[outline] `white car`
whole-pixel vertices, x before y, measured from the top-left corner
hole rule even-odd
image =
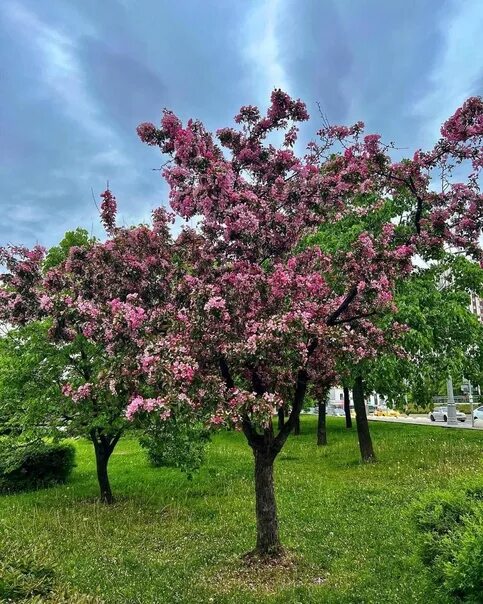
[[[447,422],[448,416],[447,407],[437,407],[433,411],[429,413],[429,419],[433,422],[438,421]],[[460,411],[456,411],[456,420],[463,422],[466,420],[466,415]]]
[[[481,406],[473,410],[473,415],[475,420],[479,420],[477,419],[483,420],[483,406]]]

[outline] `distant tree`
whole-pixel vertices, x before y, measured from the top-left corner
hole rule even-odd
[[[477,264],[463,257],[447,253],[437,262],[425,267],[418,267],[409,279],[402,281],[397,285],[395,297],[397,308],[395,319],[406,325],[408,329],[402,336],[400,344],[404,354],[386,353],[374,360],[366,370],[369,387],[391,400],[400,408],[404,408],[408,400],[418,406],[427,407],[449,375],[459,382],[464,375],[477,384],[482,365],[483,325],[470,310],[470,292],[482,293],[483,271]]]
[[[86,229],[78,228],[75,230],[66,232],[63,238],[57,246],[54,246],[49,249],[42,264],[42,270],[45,272],[59,265],[66,260],[72,247],[88,247],[96,242],[96,238],[90,237]]]
[[[352,428],[352,420],[350,408],[350,391],[348,386],[344,384],[343,388],[344,408],[345,420],[346,428]]]
[[[323,446],[327,445],[327,426],[326,422],[327,410],[327,404],[328,392],[327,390],[319,394],[318,401],[318,414],[317,437],[317,443],[319,446]]]
[[[365,384],[361,369],[357,368],[354,374],[353,397],[354,406],[356,418],[356,425],[361,456],[363,462],[372,462],[376,460],[375,454],[367,418],[367,412],[365,402]]]

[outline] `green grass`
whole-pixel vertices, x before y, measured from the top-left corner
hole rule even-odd
[[[0,498],[0,580],[5,603],[10,592],[11,601],[40,602],[102,602],[115,604],[186,603],[314,603],[435,604],[441,602],[416,554],[418,538],[411,520],[410,507],[420,494],[437,488],[455,488],[482,475],[482,432],[380,423],[371,424],[378,464],[360,465],[355,431],[346,431],[340,418],[329,418],[329,446],[320,449],[315,444],[315,418],[303,417],[301,437],[291,437],[276,462],[276,484],[282,540],[293,553],[293,565],[259,570],[247,567],[240,557],[254,546],[255,532],[251,453],[240,433],[221,433],[215,437],[202,470],[191,481],[175,470],[150,468],[135,439],[122,439],[110,462],[110,472],[117,503],[109,508],[98,504],[92,447],[86,442],[77,442],[78,464],[69,485]],[[40,583],[37,599],[21,599],[22,584]]]

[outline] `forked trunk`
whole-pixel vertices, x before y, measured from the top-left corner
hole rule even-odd
[[[318,416],[317,439],[318,446],[327,445],[326,415],[326,403],[318,402]]]
[[[343,387],[344,403],[344,408],[345,416],[346,428],[352,428],[352,420],[350,412],[350,395],[349,388],[345,386]]]
[[[255,494],[257,529],[256,549],[248,555],[255,555],[262,559],[268,560],[282,557],[284,553],[279,537],[278,524],[273,475],[273,464],[276,457],[283,447],[288,437],[295,427],[303,404],[308,382],[308,375],[306,369],[300,369],[298,372],[291,414],[277,435],[274,435],[271,421],[264,430],[262,435],[252,423],[248,415],[242,416],[242,428],[246,438],[254,454],[255,468]],[[220,370],[228,387],[233,388],[233,383],[226,363],[222,357],[220,364]],[[316,342],[308,350],[313,352]]]
[[[100,502],[107,504],[111,504],[114,502],[108,474],[108,463],[115,446],[119,440],[120,434],[116,435],[113,439],[108,439],[105,435],[100,435],[95,432],[91,432],[91,439],[94,445],[97,475],[100,492]]]
[[[356,415],[356,421],[359,444],[362,460],[365,462],[372,462],[376,460],[369,428],[366,410],[364,398],[364,386],[362,377],[358,376],[355,380],[353,391],[354,406]]]
[[[278,525],[273,475],[273,457],[260,450],[254,449],[255,465],[255,487],[256,505],[257,535],[256,552],[259,556],[265,558],[276,557],[281,554],[282,548],[279,538]]]

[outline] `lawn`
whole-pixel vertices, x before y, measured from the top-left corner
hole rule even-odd
[[[465,482],[480,479],[483,466],[482,432],[379,423],[371,424],[378,464],[360,465],[355,431],[346,431],[341,418],[329,418],[329,446],[320,449],[315,445],[316,418],[305,416],[302,423],[302,436],[291,438],[276,463],[276,481],[282,541],[292,552],[293,562],[282,567],[259,570],[247,567],[240,556],[253,547],[255,536],[251,454],[240,433],[219,433],[209,447],[207,462],[191,481],[174,469],[149,468],[144,454],[133,437],[122,439],[109,465],[117,503],[109,508],[97,504],[92,446],[82,441],[77,443],[77,466],[68,485],[36,492],[0,497],[0,553],[4,595],[24,581],[38,585],[39,593],[52,591],[51,600],[46,594],[28,602],[45,602],[131,604],[170,603],[316,603],[433,604],[445,602],[436,595],[430,577],[416,557],[418,538],[411,520],[411,506],[421,493],[439,488],[456,488]]]

